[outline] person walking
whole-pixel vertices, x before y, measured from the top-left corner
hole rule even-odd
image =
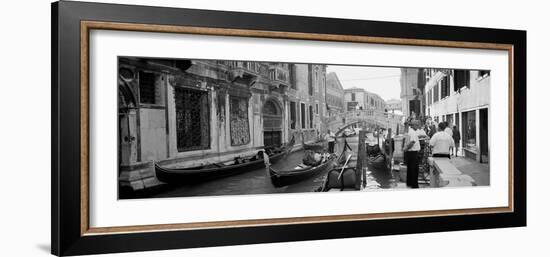
[[[460,133],[456,126],[457,125],[453,126],[453,135],[452,137],[454,141],[454,152],[456,158],[457,156],[458,151],[459,147],[460,141],[461,138]]]
[[[328,129],[327,132],[326,136],[325,134],[325,139],[328,143],[328,149],[329,153],[334,153],[335,138],[335,134],[330,131],[330,129]]]
[[[428,136],[424,128],[420,128],[416,130],[417,134],[417,135],[419,138],[424,137],[428,137]]]
[[[452,139],[453,135],[453,130],[452,130],[448,121],[443,122],[445,123],[445,129],[444,131],[448,134],[449,134]],[[450,151],[450,155],[452,155],[454,151],[454,143],[453,143],[450,148],[449,153]]]
[[[445,127],[444,131],[452,137],[453,135],[453,130],[451,129],[448,121],[444,121],[446,122],[443,122],[445,126]]]
[[[436,133],[434,135],[430,140],[430,145],[432,148],[433,157],[445,157],[450,159],[450,149],[453,147],[454,143],[453,138],[445,131],[446,127],[444,123],[443,122],[439,124],[439,131]]]
[[[431,137],[437,132],[436,129],[435,122],[431,121],[429,127],[429,132],[426,134],[430,137]]]
[[[404,155],[404,159],[406,163],[407,169],[407,186],[411,188],[418,188],[418,177],[419,173],[418,160],[418,153],[420,150],[420,145],[418,136],[416,130],[419,129],[420,123],[418,120],[411,120],[408,125],[409,125],[408,131],[406,135],[406,143],[403,149]]]

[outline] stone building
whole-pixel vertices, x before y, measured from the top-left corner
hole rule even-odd
[[[149,59],[120,57],[119,62],[119,181],[122,188],[137,190],[161,184],[155,177],[153,162],[169,167],[187,167],[230,160],[236,157],[253,155],[265,147],[281,145],[289,141],[294,134],[303,134],[306,141],[317,138],[317,131],[323,129],[325,111],[324,106],[325,67],[321,65],[234,61]]]
[[[371,109],[379,111],[384,111],[386,107],[385,101],[378,95],[374,93],[365,90],[361,88],[354,87],[348,88],[344,90],[344,100],[347,111],[360,110],[364,110]]]
[[[424,69],[414,68],[401,68],[400,84],[401,88],[401,94],[400,94],[402,106],[402,111],[403,115],[408,116],[412,116],[414,112],[415,117],[425,116],[424,109],[425,111],[424,88],[426,82],[426,78],[425,74]]]
[[[402,104],[401,100],[397,99],[391,99],[386,101],[386,108],[388,112],[397,113],[402,113]]]
[[[447,121],[451,126],[456,125],[459,130],[462,139],[460,143],[465,156],[476,160],[480,162],[489,162],[489,140],[488,133],[490,125],[489,123],[490,85],[490,71],[466,70],[434,69],[429,69],[424,72],[428,80],[425,88],[426,114],[432,117],[433,121],[440,122]]]
[[[295,136],[297,140],[302,139],[306,142],[316,141],[319,137],[326,129],[326,119],[328,115],[326,107],[325,95],[326,85],[326,65],[296,64],[290,64],[290,87],[287,92],[288,101],[289,133]]]
[[[366,109],[366,95],[365,90],[360,88],[353,87],[351,88],[346,88],[344,91],[344,99],[346,111],[362,110]]]
[[[344,90],[340,81],[336,73],[332,72],[326,75],[326,100],[328,112],[329,117],[337,116],[346,110],[344,104]]]
[[[386,103],[384,99],[378,95],[378,94],[367,91],[365,91],[366,93],[366,101],[365,105],[370,107],[370,108],[375,110],[378,111],[386,111]]]

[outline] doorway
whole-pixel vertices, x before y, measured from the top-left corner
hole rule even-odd
[[[281,131],[264,131],[264,145],[266,148],[273,147],[277,147],[281,145]]]
[[[262,111],[263,117],[263,125],[264,143],[264,147],[279,147],[282,143],[282,109],[278,103],[276,99],[268,99],[264,104]]]
[[[413,112],[417,118],[418,117],[421,115],[420,110],[420,101],[418,100],[410,100],[409,103],[409,109],[410,107],[409,114],[411,116],[413,116]]]
[[[480,162],[483,163],[488,163],[489,161],[489,155],[488,134],[488,109],[486,108],[484,109],[480,109],[480,132],[479,130],[480,136]]]

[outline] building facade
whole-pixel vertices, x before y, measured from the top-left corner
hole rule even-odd
[[[354,88],[348,88],[344,90],[344,102],[346,107],[346,111],[360,110],[364,110],[371,109],[379,111],[385,111],[386,107],[386,103],[379,95],[365,90],[361,88],[352,87]]]
[[[421,117],[426,115],[424,112],[425,108],[424,91],[424,87],[426,83],[426,75],[424,69],[414,68],[401,68],[400,84],[401,88],[401,92],[400,96],[401,98],[402,112],[404,116],[411,117],[409,116]]]
[[[119,180],[121,187],[136,190],[155,186],[161,183],[155,177],[153,162],[170,167],[188,167],[229,160],[239,156],[250,156],[267,147],[281,145],[288,142],[296,134],[303,135],[305,140],[313,140],[323,126],[325,110],[324,106],[325,66],[315,65],[257,62],[201,60],[180,60],[125,58],[119,59]]]
[[[365,91],[366,93],[366,101],[365,105],[371,109],[373,109],[379,111],[383,111],[385,112],[387,108],[385,100],[381,97],[378,94],[367,91]]]
[[[355,88],[346,88],[344,91],[344,100],[346,111],[362,110],[366,109],[366,93],[364,89],[353,87]]]
[[[401,114],[402,112],[402,101],[398,99],[391,99],[386,101],[386,108],[388,112]]]
[[[323,132],[327,129],[326,120],[328,116],[325,99],[326,81],[326,65],[298,64],[291,64],[290,67],[291,86],[287,92],[288,104],[289,130],[290,136],[294,135],[297,141],[302,139],[306,142],[316,141]]]
[[[489,118],[490,88],[490,71],[461,70],[439,69],[429,69],[424,71],[428,80],[425,89],[425,100],[427,104],[426,113],[429,116],[436,122],[441,122],[446,121],[452,126],[456,126],[460,133],[461,137],[460,145],[464,151],[464,155],[480,162],[488,162],[490,153],[488,132],[490,128]]]
[[[344,90],[341,83],[338,78],[337,74],[333,72],[327,74],[326,81],[326,101],[328,113],[328,117],[333,117],[338,115],[345,111]]]

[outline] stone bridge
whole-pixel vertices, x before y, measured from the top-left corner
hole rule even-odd
[[[398,126],[402,124],[402,115],[401,115],[374,110],[355,110],[342,113],[336,116],[330,117],[328,121],[328,125],[329,129],[337,134],[341,133],[345,129],[352,126],[357,125],[358,127],[375,128],[377,127],[382,128],[390,128],[394,131],[396,131]],[[401,125],[401,131],[403,128]]]

